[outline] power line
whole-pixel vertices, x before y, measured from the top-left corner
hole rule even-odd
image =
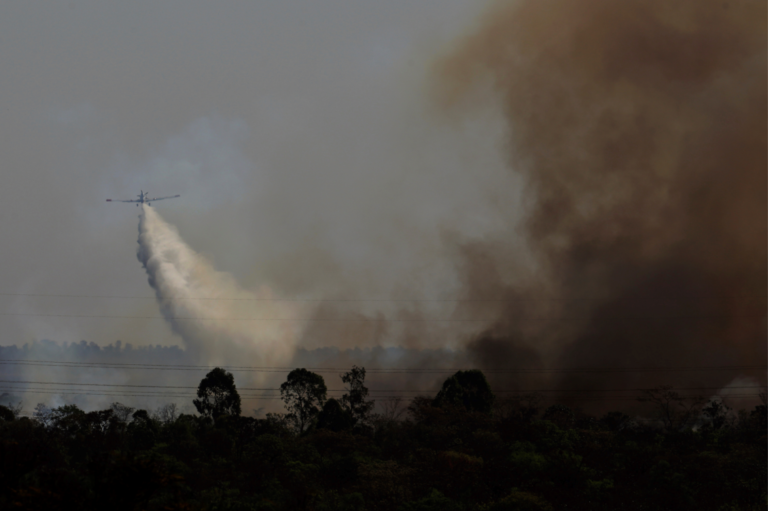
[[[217,366],[154,364],[111,363],[89,362],[75,362],[40,360],[0,359],[0,364],[25,365],[48,367],[62,367],[112,369],[180,370],[187,371],[203,371],[221,367],[233,371],[240,371],[278,373],[289,372],[296,368],[290,367],[249,366],[231,366],[227,365]],[[600,373],[633,372],[681,372],[714,371],[753,370],[763,370],[768,369],[765,365],[724,365],[722,366],[685,366],[651,367],[587,368],[511,368],[489,369],[482,370],[487,374],[526,374],[570,372],[593,372]],[[433,374],[440,374],[469,369],[467,368],[372,368],[366,369],[366,373],[375,374],[412,374],[416,373]],[[328,373],[332,372],[347,371],[347,368],[307,367],[311,371]]]
[[[195,397],[195,394],[149,393],[130,393],[82,391],[83,392],[65,392],[53,390],[36,390],[30,390],[22,391],[23,393],[46,394],[52,395],[91,396],[118,397],[141,397],[164,398],[186,398]],[[564,395],[556,397],[559,399],[577,399],[581,401],[637,401],[637,397],[619,396],[583,397],[575,395]],[[241,395],[241,400],[281,400],[281,397],[272,395]],[[742,398],[759,397],[759,394],[730,394],[720,397],[727,398]],[[398,399],[407,398],[411,396],[393,395],[376,396],[377,399]],[[12,389],[0,387],[0,390],[19,390],[17,389]]]
[[[367,323],[377,323],[381,322],[396,323],[485,323],[496,322],[500,318],[484,318],[480,319],[468,318],[449,318],[429,319],[425,318],[411,319],[399,319],[395,318],[377,319],[311,318],[216,318],[194,317],[134,316],[102,315],[45,314],[32,313],[0,313],[0,316],[9,317],[37,317],[60,318],[101,319],[156,319],[180,321],[217,321],[256,322],[263,321],[286,322],[298,322]],[[767,315],[763,314],[731,315],[712,315],[702,316],[698,315],[640,316],[632,316],[600,318],[604,320],[710,320],[756,318],[765,319]],[[504,320],[537,321],[579,321],[592,318],[594,316],[548,317],[505,316]]]
[[[108,391],[88,390],[77,390],[65,389],[61,390],[53,389],[28,389],[6,388],[0,388],[0,390],[7,391],[17,391],[28,394],[42,394],[67,395],[92,395],[109,396],[160,397],[175,397],[189,399],[197,396],[193,393],[176,393],[158,392],[130,391],[124,392],[116,391],[112,392]],[[282,399],[281,396],[273,394],[258,395],[246,394],[240,394],[240,399],[252,398],[275,399]],[[379,395],[381,396],[374,396],[378,399],[402,398],[404,396],[398,395]]]
[[[255,298],[203,297],[174,297],[173,300],[184,301],[244,301],[267,302],[356,302],[393,303],[407,302],[430,303],[473,303],[477,302],[500,303],[550,302],[585,301],[599,301],[606,300],[606,297],[570,297],[514,298],[439,298],[435,299],[413,298]],[[157,300],[155,296],[99,295],[65,294],[19,293],[0,293],[0,296],[17,297],[85,298],[112,299]],[[613,300],[622,302],[673,301],[690,301],[721,300],[723,297],[697,296],[682,296],[674,297],[667,296],[663,297],[653,297],[621,298]],[[740,296],[740,298],[750,298],[765,299],[765,296]]]
[[[76,386],[83,387],[109,387],[132,388],[169,389],[197,389],[197,386],[140,385],[130,384],[90,383],[56,382],[52,382],[21,380],[0,380],[0,383],[21,384],[50,385]],[[639,388],[631,388],[627,389],[525,389],[503,390],[494,390],[494,392],[501,393],[516,392],[520,393],[551,392],[634,392],[648,390]],[[368,389],[372,392],[421,392],[428,393],[440,391],[440,389],[424,389],[416,390],[400,389],[396,390],[392,389]],[[722,390],[724,387],[681,387],[673,390]],[[279,391],[281,388],[259,388],[241,387],[237,390],[250,391]],[[762,389],[765,387],[752,385],[753,386],[739,386],[727,387],[730,389]],[[330,389],[329,392],[348,392],[348,389]]]

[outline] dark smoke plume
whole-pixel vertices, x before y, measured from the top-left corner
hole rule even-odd
[[[493,314],[496,320],[468,345],[479,363],[486,367],[536,364],[536,352],[551,366],[618,368],[624,367],[766,365],[767,208],[766,153],[766,3],[757,1],[533,0],[496,4],[476,28],[437,66],[439,104],[454,113],[488,98],[490,89],[500,102],[508,125],[507,148],[508,167],[526,178],[526,216],[518,228],[537,264],[517,271],[513,279],[501,280],[498,268],[510,262],[491,240],[463,245],[461,262],[468,298],[504,298],[509,302],[473,302],[466,312]],[[573,388],[626,388],[660,384],[722,386],[743,375],[765,383],[765,371],[735,370],[702,372],[561,375],[553,382],[564,392]]]

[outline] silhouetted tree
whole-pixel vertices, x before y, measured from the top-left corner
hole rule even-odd
[[[761,405],[758,405],[751,411],[750,416],[750,420],[754,427],[756,429],[764,431],[768,428],[768,409],[765,404]]]
[[[170,403],[156,409],[152,416],[158,420],[164,423],[168,422],[172,422],[176,420],[179,414],[177,405],[174,403]]]
[[[44,404],[39,402],[34,409],[32,415],[33,420],[42,425],[46,427],[50,426],[52,422],[52,409]]]
[[[332,431],[341,431],[352,428],[355,423],[355,419],[349,411],[343,408],[341,404],[336,399],[332,398],[327,400],[318,416],[317,429],[328,429]]]
[[[213,368],[199,384],[197,392],[198,399],[193,400],[195,407],[202,416],[215,419],[223,414],[239,416],[241,412],[241,401],[234,382],[234,378],[232,374],[220,368]]]
[[[612,411],[607,413],[598,421],[605,427],[612,431],[621,431],[629,424],[631,419],[629,415],[619,411]]]
[[[433,402],[434,406],[442,407],[447,406],[462,406],[469,411],[487,413],[491,412],[495,397],[482,371],[478,370],[469,370],[467,371],[459,371],[445,381],[440,391]]]
[[[518,421],[529,422],[535,418],[540,411],[542,399],[541,395],[534,393],[529,393],[510,396],[506,397],[502,400],[495,401],[495,411],[498,417],[506,421]]]
[[[561,429],[569,429],[573,427],[575,420],[575,412],[566,406],[561,404],[554,404],[547,408],[542,416],[542,419],[550,421],[557,425]]]
[[[135,408],[124,405],[118,402],[114,402],[110,407],[113,412],[114,417],[121,422],[127,422],[134,412]]]
[[[281,396],[289,413],[287,418],[300,433],[304,432],[314,418],[319,414],[320,410],[326,399],[327,388],[322,377],[301,367],[290,372],[286,381],[280,387]]]
[[[6,403],[1,406],[12,413],[13,418],[18,418],[21,413],[22,409],[22,403],[18,402],[14,405],[10,400],[2,399],[7,397],[8,395],[7,393],[3,393],[0,397],[0,402]]]
[[[680,428],[688,423],[699,411],[703,403],[703,399],[699,397],[687,398],[681,396],[668,385],[662,385],[654,388],[643,390],[643,396],[637,399],[641,402],[647,402],[653,404],[660,419],[665,429],[669,431]]]
[[[757,430],[765,431],[768,427],[768,393],[764,390],[758,393],[758,395],[762,404],[755,407],[750,414],[750,421]]]
[[[132,417],[135,422],[148,423],[152,422],[151,418],[146,410],[141,409],[136,411],[132,414]]]
[[[83,428],[83,420],[87,414],[77,406],[73,404],[68,404],[50,410],[50,413],[45,424],[49,427],[67,435],[75,434],[79,430]]]
[[[364,384],[366,372],[364,367],[353,366],[352,370],[341,376],[342,382],[348,385],[346,394],[342,396],[340,404],[344,409],[348,411],[356,423],[365,423],[368,419],[371,412],[375,404],[375,400],[366,400],[368,393],[368,389]]]
[[[717,430],[721,428],[726,424],[731,408],[729,407],[719,399],[713,399],[701,410],[704,416],[707,420],[710,427]]]
[[[404,403],[406,403],[402,397],[392,397],[384,400],[382,404],[383,412],[378,416],[385,421],[397,421],[401,419],[403,415],[407,412],[407,408]]]
[[[12,421],[16,418],[12,410],[6,406],[0,405],[0,421]]]

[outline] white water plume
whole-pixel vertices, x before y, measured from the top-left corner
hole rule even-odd
[[[242,289],[229,273],[217,271],[209,260],[189,247],[174,227],[164,221],[156,211],[143,204],[140,218],[137,256],[147,271],[149,283],[155,291],[162,313],[173,329],[182,339],[189,350],[210,364],[241,365],[284,365],[292,358],[303,321],[300,308],[294,304],[276,299],[269,287],[263,286],[254,292]]]

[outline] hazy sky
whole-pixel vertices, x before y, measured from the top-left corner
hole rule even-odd
[[[549,0],[288,0],[213,2],[1,2],[0,6],[0,346],[43,340],[164,345],[183,344],[163,319],[137,255],[138,208],[104,199],[130,199],[142,189],[154,196],[182,194],[152,207],[180,233],[178,253],[202,253],[201,266],[242,295],[345,301],[297,306],[306,319],[296,339],[296,348],[392,346],[463,349],[407,363],[483,367],[551,366],[608,367],[745,364],[765,358],[766,242],[765,3],[722,0]],[[551,376],[557,388],[640,388],[663,384],[721,388],[747,377],[764,382],[764,371],[753,368],[695,375]],[[250,300],[224,307],[194,307],[195,315],[216,311],[239,317],[257,312]],[[218,363],[248,361],[245,351],[223,349]],[[204,328],[198,344],[226,342]],[[328,316],[346,319],[338,323],[314,321]],[[461,319],[454,323],[421,321],[434,318]],[[407,298],[434,299],[429,302],[393,301]],[[120,374],[123,384],[137,375]]]
[[[145,299],[0,296],[0,312],[60,315],[160,316],[136,254],[138,210],[133,205],[105,202],[105,198],[130,199],[143,189],[154,195],[182,194],[181,199],[156,203],[161,216],[178,228],[184,240],[247,288],[268,284],[281,296],[376,298],[396,296],[449,296],[455,284],[441,239],[445,228],[471,237],[502,228],[494,208],[509,209],[516,189],[513,177],[504,171],[498,142],[501,123],[490,110],[462,123],[445,123],[429,108],[427,79],[436,60],[457,36],[470,29],[485,3],[477,0],[366,1],[354,0],[311,0],[190,2],[4,2],[0,7],[0,232],[3,242],[0,293],[150,297]],[[118,339],[136,344],[179,343],[162,320],[1,316],[0,345],[19,344],[40,338],[108,344]]]

